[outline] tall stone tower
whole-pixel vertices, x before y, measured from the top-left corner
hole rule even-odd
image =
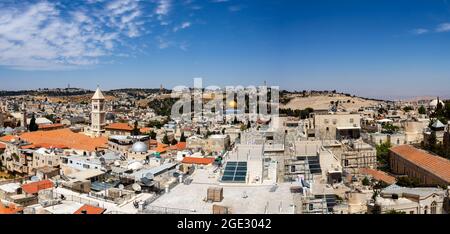
[[[21,126],[25,128],[27,128],[28,124],[27,126],[27,116],[26,116],[27,114],[25,100],[22,104],[22,115]]]
[[[3,128],[4,127],[3,112],[3,103],[0,102],[0,128]]]
[[[95,135],[99,136],[100,135],[104,132],[105,122],[106,122],[105,117],[106,116],[105,111],[105,98],[101,91],[99,87],[97,87],[97,89],[92,99],[91,121],[91,132]]]

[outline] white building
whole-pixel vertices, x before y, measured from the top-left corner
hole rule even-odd
[[[387,213],[392,211],[401,212],[408,214],[441,214],[445,213],[443,207],[446,191],[438,188],[407,188],[396,185],[391,185],[381,191],[380,195],[377,196],[375,203],[370,204],[369,207],[372,213],[378,213],[374,209],[381,213]]]

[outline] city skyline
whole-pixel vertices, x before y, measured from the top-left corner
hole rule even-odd
[[[0,90],[13,90],[63,87],[70,86],[93,89],[99,84],[104,90],[124,88],[159,88],[160,84],[169,89],[179,85],[192,86],[193,77],[203,77],[206,85],[259,85],[266,81],[268,85],[276,85],[288,90],[336,90],[366,97],[397,99],[418,96],[438,96],[449,98],[450,89],[448,43],[450,36],[450,8],[447,1],[375,1],[362,3],[358,1],[285,1],[215,0],[202,1],[188,0],[182,1],[160,0],[140,1],[136,0],[118,1],[89,0],[73,3],[62,1],[25,1],[20,3],[10,0],[1,2],[0,33]]]

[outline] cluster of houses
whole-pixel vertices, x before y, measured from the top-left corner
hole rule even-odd
[[[449,124],[435,121],[431,124],[427,114],[416,113],[418,106],[407,112],[394,105],[382,104],[350,113],[334,109],[313,111],[307,119],[285,116],[271,116],[269,120],[260,120],[252,123],[220,120],[212,114],[202,118],[189,121],[178,119],[162,121],[161,127],[147,126],[148,121],[163,120],[168,117],[157,116],[153,110],[130,106],[127,95],[117,95],[117,100],[109,100],[98,87],[91,100],[91,104],[57,103],[25,97],[0,100],[0,163],[5,175],[0,181],[0,213],[52,214],[151,213],[276,213],[310,213],[317,214],[380,213],[399,212],[411,214],[440,214],[449,212],[450,161],[419,148],[420,142],[426,142],[431,134],[444,146],[450,147]],[[380,171],[377,145],[390,142],[388,170]],[[405,177],[416,180],[419,185],[415,187],[399,184]],[[209,191],[221,191],[220,199],[209,200]],[[29,131],[30,116],[40,128],[36,131]],[[439,99],[429,103],[427,107],[430,111],[439,103]],[[51,121],[44,116],[54,116]],[[379,113],[381,107],[387,112]]]

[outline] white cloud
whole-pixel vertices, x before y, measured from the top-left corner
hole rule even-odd
[[[14,69],[31,70],[55,70],[68,69],[99,64],[104,56],[112,55],[115,49],[124,38],[130,38],[139,36],[143,30],[141,17],[142,13],[139,4],[139,0],[117,0],[108,1],[108,5],[103,9],[92,10],[88,8],[78,8],[63,14],[58,7],[58,3],[48,2],[40,2],[32,4],[3,7],[0,10],[0,66],[6,66]],[[87,3],[100,3],[100,0],[91,0]]]
[[[449,32],[450,30],[450,23],[443,23],[437,26],[439,27],[436,28],[436,32]]]
[[[229,11],[232,12],[236,12],[241,11],[243,7],[239,5],[236,5],[228,7]]]
[[[173,31],[176,32],[183,29],[189,28],[191,26],[191,22],[183,22],[181,25],[174,27]]]
[[[165,16],[169,14],[172,3],[171,0],[159,0],[156,7],[155,12],[158,16]]]
[[[429,33],[429,30],[424,28],[418,28],[413,30],[412,29],[412,33],[417,35],[421,35],[424,34]]]

